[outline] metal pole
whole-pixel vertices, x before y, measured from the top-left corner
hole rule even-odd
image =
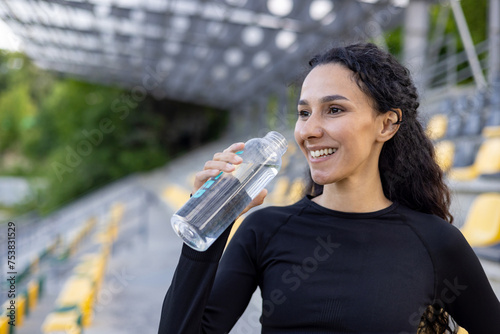
[[[482,72],[482,71],[469,30],[466,22],[465,17],[459,2],[456,0],[450,0],[450,2],[455,19],[459,32],[461,38],[464,44],[465,49],[469,63],[471,67],[472,73],[477,86],[480,89],[486,86],[486,81]]]
[[[457,56],[456,39],[454,35],[450,35],[448,38],[447,51],[447,62],[448,84],[449,88],[456,86],[458,78],[457,73]]]
[[[499,79],[500,73],[500,0],[490,0],[489,13],[489,71],[488,80],[490,84]]]
[[[404,38],[404,63],[411,70],[415,83],[419,89],[424,89],[424,72],[428,41],[427,40],[429,25],[429,13],[428,15],[429,3],[425,0],[415,0],[409,2],[405,15]]]

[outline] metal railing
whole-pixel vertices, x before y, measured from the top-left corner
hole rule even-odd
[[[469,86],[471,89],[475,89],[474,78],[473,72],[470,65],[469,60],[465,51],[456,52],[456,44],[454,38],[447,38],[448,42],[441,48],[446,53],[438,57],[429,57],[431,63],[428,64],[424,70],[423,75],[425,84],[424,87],[427,100],[431,101],[440,100],[454,95],[453,92],[457,87],[461,86],[465,87]],[[482,73],[487,75],[489,63],[488,63],[489,45],[487,39],[475,45],[475,51],[478,57]]]

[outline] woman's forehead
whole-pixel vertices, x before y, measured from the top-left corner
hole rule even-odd
[[[300,95],[300,100],[320,100],[327,96],[337,95],[346,97],[350,101],[360,103],[370,99],[359,87],[354,77],[353,72],[342,65],[338,64],[323,64],[317,66],[311,70],[304,80]]]

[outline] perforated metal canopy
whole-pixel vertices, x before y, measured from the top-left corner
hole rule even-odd
[[[233,109],[242,102],[255,99],[285,85],[304,69],[308,58],[316,52],[332,44],[378,37],[382,30],[393,28],[401,22],[405,1],[301,0],[68,0],[0,0],[0,19],[6,22],[22,41],[22,49],[40,67],[99,83],[124,85],[137,94],[150,93],[158,97]]]

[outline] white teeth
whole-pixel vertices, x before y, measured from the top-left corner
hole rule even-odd
[[[323,156],[329,155],[334,153],[338,150],[335,148],[329,148],[325,149],[318,150],[312,151],[310,151],[310,153],[313,158],[317,158]]]

